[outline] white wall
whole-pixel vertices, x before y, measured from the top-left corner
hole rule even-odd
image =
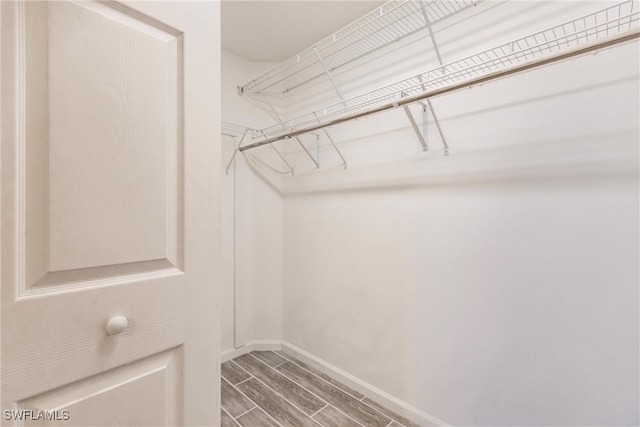
[[[323,167],[318,172],[293,141],[277,144],[297,170],[296,177],[287,176],[269,148],[255,150],[247,157],[270,185],[284,194],[284,207],[270,192],[261,192],[268,200],[259,200],[261,224],[252,221],[253,264],[279,262],[278,245],[270,243],[283,226],[283,339],[451,425],[637,425],[639,408],[638,329],[639,188],[638,157],[640,102],[638,42],[543,68],[433,100],[452,153],[443,158],[441,140],[429,118],[429,152],[424,154],[400,109],[329,129],[351,165],[345,172],[324,137],[320,155]],[[446,62],[604,6],[590,2],[483,2],[474,11],[434,27]],[[337,75],[336,82],[347,97],[437,65],[432,47],[422,33]],[[337,99],[328,82],[319,82],[278,106],[291,117]],[[275,301],[267,300],[268,310],[254,303],[255,318],[267,322],[277,317]],[[273,220],[269,240],[255,228],[267,230]],[[264,293],[277,290],[274,279]],[[269,204],[273,217],[263,217]],[[305,138],[311,149],[314,138]],[[420,109],[413,107],[418,122]]]
[[[282,196],[254,174],[242,155],[238,155],[228,174],[223,176],[223,237],[224,267],[223,271],[222,334],[222,350],[226,351],[256,340],[274,340],[282,338]],[[237,94],[236,87],[252,78],[252,73],[267,69],[271,64],[254,64],[223,50],[222,55],[222,120],[244,126],[257,128],[272,124],[273,120],[261,109],[253,106]]]
[[[634,43],[433,100],[453,152],[448,158],[443,157],[438,134],[430,132],[431,153],[423,153],[400,110],[332,129],[352,167],[347,171],[337,169],[285,179],[284,238],[284,339],[452,425],[638,425],[638,116],[638,44]],[[527,13],[537,28],[575,15],[576,4],[489,4],[462,27],[476,29],[468,50],[488,46],[528,32],[520,14]],[[442,51],[451,61],[463,53],[462,38],[453,36],[459,26],[436,31],[443,42]],[[377,86],[383,83],[387,69],[374,60],[367,70],[379,70]],[[299,102],[314,104],[306,92]]]

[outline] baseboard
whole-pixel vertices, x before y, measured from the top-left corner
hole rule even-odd
[[[363,394],[372,400],[380,404],[402,416],[422,426],[437,426],[450,427],[447,423],[401,400],[331,364],[294,345],[284,341],[281,344],[281,348],[284,353],[292,356],[345,384],[355,390]]]
[[[306,351],[288,342],[279,340],[259,340],[249,342],[242,347],[225,350],[221,355],[221,361],[224,362],[252,351],[281,351],[294,357],[339,381],[398,414],[422,426],[435,426],[450,427],[447,423],[391,395]]]
[[[282,341],[278,340],[263,340],[261,341],[252,341],[242,346],[237,348],[227,349],[221,353],[221,362],[223,363],[227,361],[252,351],[265,351],[269,350],[274,351],[280,351],[282,348]]]
[[[258,341],[252,341],[253,349],[257,351],[281,351],[283,345],[283,341],[279,340],[258,340]]]

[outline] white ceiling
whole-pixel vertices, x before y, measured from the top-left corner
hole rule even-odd
[[[270,0],[250,1],[226,0],[221,4],[222,22],[222,48],[252,61],[280,62],[287,59],[307,47],[336,31],[385,2],[368,0],[346,1],[313,0],[309,1],[274,1]]]

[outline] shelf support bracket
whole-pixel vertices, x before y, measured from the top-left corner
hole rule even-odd
[[[245,131],[237,145],[236,145],[232,156],[228,163],[227,162],[225,173],[227,175],[229,174],[229,170],[237,154],[239,149],[247,134],[247,130],[245,128]]]
[[[318,159],[317,161],[304,145],[298,137],[296,136],[295,138],[298,143],[312,161],[317,169],[318,168],[320,167]]]
[[[422,108],[422,117],[423,133],[422,133],[425,139],[429,138],[428,137],[428,106],[427,104],[423,102],[419,102]]]
[[[308,150],[296,135],[295,139],[298,143],[314,164],[316,168],[319,168],[319,163]],[[277,122],[282,125],[283,121],[281,117],[277,112],[273,106],[265,96],[264,100],[271,110]],[[293,169],[289,166],[291,170],[293,175]],[[268,138],[263,133],[264,138]],[[286,164],[286,159],[285,162]]]
[[[420,4],[424,19],[425,19],[425,25],[429,33],[439,64],[444,66],[444,63],[435,38],[428,15],[427,15],[425,7],[424,0],[420,0]],[[426,101],[430,110],[444,146],[444,154],[445,156],[449,154],[449,148],[443,133],[435,111],[429,98],[427,98]],[[423,118],[425,125],[425,138],[426,136],[426,109],[425,107]],[[420,82],[424,81],[421,74],[417,76]],[[426,91],[426,86],[423,85],[423,91]]]
[[[336,93],[341,101],[344,101],[344,97],[338,88],[329,71],[317,47],[314,47],[314,50],[322,66],[325,73]],[[323,128],[324,135],[325,134],[338,155],[341,159],[345,170],[347,169],[347,163],[345,159],[340,151],[337,147],[333,139],[325,128]],[[319,124],[321,122],[314,111],[314,115]]]
[[[323,131],[327,138],[342,161],[343,162],[343,166],[346,171],[347,168],[347,162],[346,160],[338,148],[333,139],[325,128],[322,128]],[[314,112],[314,116],[315,116],[318,123],[321,123],[320,119],[317,117],[317,113]]]
[[[428,151],[428,147],[424,137],[422,133],[421,133],[413,116],[407,104],[406,104],[402,106],[407,117],[410,122],[413,129],[423,149],[423,151]]]
[[[326,75],[337,94],[342,101],[344,101],[344,98],[334,81],[324,61],[317,48],[318,47],[314,47],[314,50],[321,64]]]
[[[288,168],[292,176],[294,176],[294,171],[293,167],[289,164],[283,155],[277,150],[273,144],[269,144],[271,147],[278,155],[284,163]]]
[[[426,99],[428,100],[426,100],[435,123],[437,129],[443,143],[444,149],[444,155],[447,156],[449,155],[449,147],[441,127],[436,113],[429,98]]]
[[[424,0],[420,0],[420,4],[422,13],[425,20],[425,26],[428,31],[437,57],[440,65],[443,65],[443,61],[437,44],[435,38],[431,25],[430,21],[425,8]]]
[[[283,155],[278,151],[274,145],[275,144],[269,144],[271,148],[275,151],[289,170],[292,176],[294,176],[294,171],[293,167],[289,164]],[[260,129],[260,132],[265,139],[265,140],[268,139],[266,135]]]
[[[447,156],[449,155],[449,147],[441,127],[436,113],[432,105],[430,98],[426,98],[426,102],[434,120],[437,129],[442,141],[444,148],[444,155]],[[427,118],[426,111],[426,106],[422,103],[424,110],[423,119],[425,135],[426,137],[426,129]],[[424,80],[421,74],[418,75],[418,79],[421,83],[424,83]],[[424,84],[422,86],[423,91],[427,90]]]

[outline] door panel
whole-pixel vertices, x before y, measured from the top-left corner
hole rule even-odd
[[[170,350],[75,383],[25,400],[19,403],[18,407],[36,412],[47,411],[51,419],[27,420],[26,426],[59,426],[68,425],[70,421],[82,425],[93,425],[98,414],[103,425],[111,426],[124,425],[128,422],[138,425],[154,426],[169,425],[178,425],[182,419],[181,392],[179,373],[182,368],[181,350]]]
[[[219,205],[219,3],[144,2],[140,3],[51,1],[51,2],[0,2],[1,36],[2,142],[1,295],[1,406],[2,410],[69,411],[69,419],[52,425],[216,425],[219,417],[219,327],[217,293],[220,254]],[[108,335],[105,326],[113,316],[124,316],[129,324],[120,334]],[[23,413],[25,426],[35,422]],[[2,422],[13,426],[17,421],[3,418]]]
[[[167,230],[169,226],[175,229],[177,223],[168,224],[168,210],[175,215],[177,198],[168,191],[176,186],[176,167],[180,160],[176,157],[178,105],[176,99],[179,37],[154,28],[158,36],[140,31],[149,25],[141,21],[129,22],[130,27],[118,21],[118,15],[106,16],[72,3],[55,2],[43,5],[49,9],[49,151],[49,224],[49,270],[61,271],[168,258],[167,249],[175,253],[176,241],[168,241]],[[82,173],[87,179],[77,180],[78,173]],[[110,8],[105,5],[95,4],[100,9]],[[84,58],[80,64],[73,59],[78,57]]]
[[[25,88],[26,94],[18,108],[26,131],[18,146],[19,162],[24,165],[20,179],[25,184],[19,197],[26,201],[19,214],[29,229],[21,251],[26,282],[20,287],[21,295],[58,285],[67,286],[90,282],[94,285],[116,277],[162,270],[171,275],[176,273],[181,259],[182,214],[181,141],[182,94],[178,83],[182,67],[182,43],[179,31],[162,29],[105,5],[96,3],[29,2],[18,7],[19,30],[17,43],[24,44],[24,61],[19,60],[18,85]]]

